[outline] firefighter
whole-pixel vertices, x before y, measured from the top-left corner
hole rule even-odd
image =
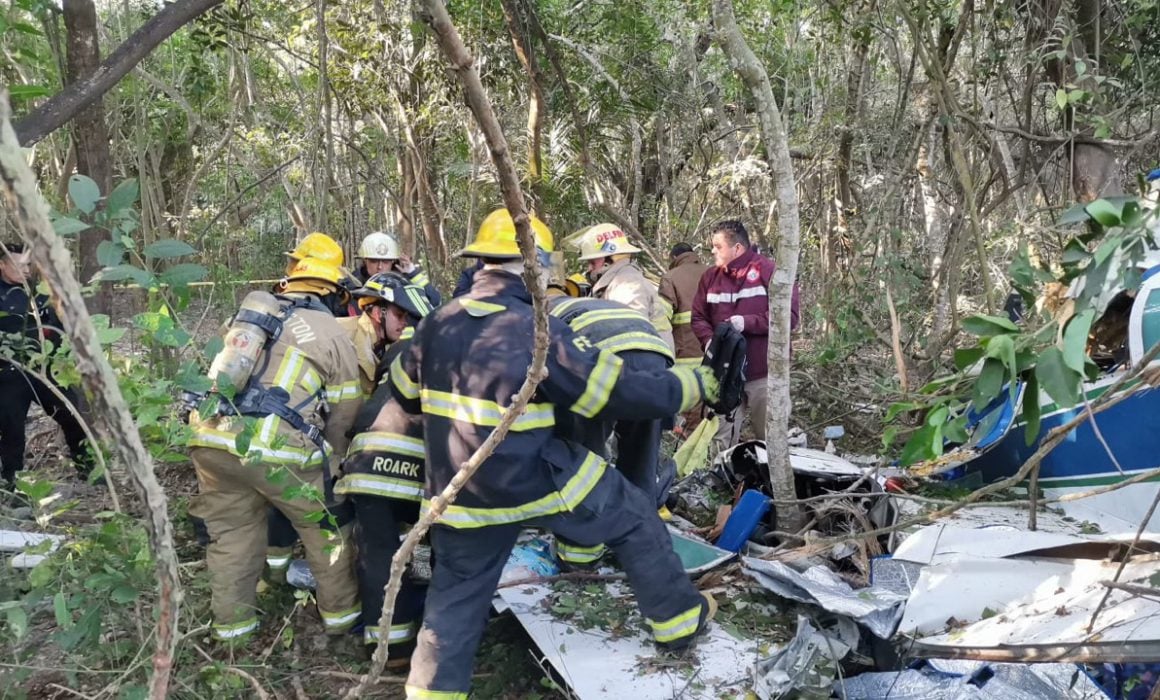
[[[579,260],[587,262],[587,275],[592,283],[591,296],[618,302],[637,310],[648,318],[670,349],[674,348],[671,320],[673,314],[671,306],[659,296],[656,288],[633,262],[632,256],[643,251],[629,243],[627,236],[617,225],[605,223],[589,227],[575,238],[580,252]]]
[[[192,514],[204,519],[208,529],[207,566],[211,575],[213,636],[220,641],[243,638],[258,627],[255,586],[261,574],[267,538],[267,507],[272,505],[285,514],[302,538],[310,568],[318,582],[318,608],[327,634],[343,634],[358,622],[359,616],[350,520],[330,496],[331,461],[348,447],[346,433],[361,403],[356,353],[349,338],[337,324],[325,299],[337,293],[342,272],[337,266],[310,257],[299,259],[275,296],[258,290],[247,296],[225,335],[225,345],[209,370],[216,389],[209,396],[221,398],[216,409],[203,416],[196,410],[191,417],[190,453],[201,487],[190,509]],[[332,515],[319,522],[315,516],[323,504],[302,494],[303,486],[326,496],[326,508]],[[239,451],[239,433],[249,432],[248,447]]]
[[[343,476],[334,490],[350,498],[356,517],[355,537],[358,554],[358,576],[366,645],[377,644],[384,635],[377,625],[384,600],[384,588],[390,577],[391,561],[400,544],[402,525],[416,523],[424,484],[422,429],[419,418],[404,413],[396,402],[383,415],[380,411],[390,396],[390,387],[383,383],[364,406],[355,422],[354,436],[343,465]],[[408,347],[416,324],[432,310],[423,289],[395,273],[382,273],[372,276],[362,288],[353,292],[366,316],[374,319],[382,340],[387,343],[386,360],[391,360]],[[391,658],[396,665],[409,659],[419,627],[425,589],[406,574],[396,603],[393,618],[384,639],[392,645]],[[378,415],[380,430],[368,431]]]
[[[585,338],[598,349],[612,352],[623,360],[625,368],[649,372],[662,372],[674,364],[673,354],[646,318],[637,311],[616,302],[591,298],[571,298],[557,294],[550,299],[550,314],[566,323],[574,333]],[[660,481],[660,443],[666,420],[637,420],[599,421],[587,420],[565,410],[557,409],[557,425],[559,434],[580,443],[606,460],[610,458],[607,446],[611,434],[616,436],[617,453],[615,463],[618,471],[632,484],[654,498],[658,512],[666,520],[669,516],[665,503],[675,468]],[[556,553],[563,569],[592,568],[606,551],[602,544],[586,548],[561,538],[556,539]]]
[[[555,405],[590,419],[661,418],[716,392],[714,376],[700,368],[676,368],[659,372],[632,371],[612,353],[595,349],[587,339],[573,334],[561,320],[549,317],[547,376],[508,434],[431,529],[434,569],[407,685],[409,698],[467,698],[475,655],[501,571],[523,525],[542,526],[585,547],[606,543],[616,552],[659,647],[672,650],[687,648],[716,611],[711,597],[699,595],[684,572],[651,497],[633,487],[597,455],[555,435]],[[391,363],[389,374],[392,397],[409,414],[422,416],[426,464],[425,499],[438,495],[494,429],[523,382],[532,359],[533,317],[530,294],[518,274],[522,267],[512,217],[501,209],[485,217],[474,241],[459,254],[484,260],[469,293],[438,309],[419,326],[409,347]],[[541,221],[530,217],[542,252],[552,252],[552,234]]]
[[[288,276],[301,258],[309,257],[321,262],[340,268],[344,263],[344,254],[340,245],[325,233],[315,232],[309,234],[291,251],[285,253],[288,260],[285,272]]]
[[[423,289],[431,306],[438,306],[441,302],[441,296],[432,284],[426,272],[418,265],[411,261],[409,256],[401,252],[396,235],[392,232],[373,232],[364,238],[358,250],[358,256],[362,261],[361,267],[355,273],[359,281],[364,283],[373,275],[386,272],[397,272],[411,283]]]

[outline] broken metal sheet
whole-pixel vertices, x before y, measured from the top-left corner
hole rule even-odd
[[[883,640],[892,636],[901,618],[906,597],[895,592],[873,586],[856,590],[825,566],[814,566],[801,573],[780,562],[748,558],[743,558],[744,570],[766,588],[783,597],[820,607],[831,612],[853,618]]]
[[[1088,558],[1101,559],[1107,556],[1110,544],[1134,540],[1135,533],[1079,535],[1047,531],[1028,531],[1004,525],[981,528],[966,526],[955,523],[940,522],[922,528],[914,532],[894,550],[893,558],[923,564],[934,564],[972,557],[1000,558],[1021,555],[1061,558]],[[1160,537],[1144,535],[1139,546],[1146,551],[1160,551]]]
[[[917,640],[911,650],[917,656],[1002,661],[1032,661],[1045,659],[1081,663],[1150,662],[1160,657],[1160,600],[1112,589],[1090,633],[1086,629],[1107,588],[1101,582],[1113,579],[1119,563],[1090,560],[1069,561],[1072,571],[1059,580],[1059,585],[1050,592],[1051,584],[1038,583],[1031,592],[1020,591],[993,615],[967,626]],[[998,569],[1019,567],[1036,583],[1052,575],[1041,566],[1050,560],[1006,560],[984,562],[991,566],[970,571],[966,563],[954,570],[950,563],[928,567],[909,602],[905,625],[919,625],[918,612],[926,609],[928,622],[941,604],[947,611],[954,608],[967,590],[977,590],[988,585],[995,589],[1009,584],[1010,579],[997,579]],[[1160,572],[1160,554],[1136,557],[1128,563],[1118,581],[1151,589],[1150,578]]]
[[[581,630],[545,609],[542,603],[553,592],[548,586],[530,585],[505,588],[498,590],[497,607],[505,607],[513,613],[557,673],[578,700],[668,700],[677,697],[693,700],[714,700],[743,694],[750,684],[750,670],[758,657],[759,641],[736,639],[714,622],[686,656],[674,662],[649,663],[660,660],[651,639],[642,632],[615,639],[603,630]],[[625,595],[628,587],[611,584],[607,586],[610,595]]]
[[[1003,526],[1022,531],[1028,532],[1028,512],[1025,506],[968,506],[939,519],[939,523],[955,525],[959,527],[984,529]],[[1039,531],[1061,534],[1084,535],[1086,530],[1091,530],[1085,524],[1052,509],[1039,511],[1037,518]],[[922,514],[924,510],[923,504],[909,499],[890,498],[897,511],[899,521],[904,521]],[[928,526],[917,525],[911,528],[893,533],[890,542],[891,551],[896,551],[904,541]]]
[[[836,618],[834,630],[821,631],[815,628],[807,616],[798,615],[796,635],[785,647],[775,652],[770,658],[758,661],[755,671],[754,692],[763,700],[771,700],[788,696],[792,692],[795,698],[829,698],[842,659],[858,644],[859,634],[856,624],[845,618]]]
[[[840,681],[835,688],[839,697],[848,700],[960,700],[992,699],[997,700],[1103,700],[1109,697],[1079,666],[1072,664],[1017,664],[962,661],[932,660],[901,672],[868,673]]]
[[[923,565],[913,562],[905,561],[886,556],[878,556],[871,559],[870,576],[870,585],[892,591],[900,595],[909,597],[918,582]]]

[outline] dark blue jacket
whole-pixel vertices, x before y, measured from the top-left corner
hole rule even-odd
[[[5,346],[12,351],[17,361],[23,361],[40,349],[40,327],[44,330],[45,338],[55,343],[59,343],[61,324],[45,295],[35,295],[35,308],[25,287],[0,280],[0,346]]]
[[[597,350],[588,339],[574,334],[561,320],[549,317],[547,376],[512,429],[444,514],[439,523],[454,527],[473,527],[518,522],[574,509],[594,487],[607,465],[598,456],[555,435],[555,406],[565,407],[584,418],[605,420],[665,418],[700,399],[702,390],[692,367],[651,372],[623,372],[623,362],[610,352]],[[426,497],[438,494],[492,432],[525,379],[533,349],[533,312],[530,296],[520,277],[503,271],[484,270],[477,273],[470,293],[449,302],[421,322],[411,345],[390,367],[391,393],[407,413],[422,415],[427,468]]]
[[[482,260],[477,259],[474,264],[462,270],[452,295],[453,298],[461,296],[467,293],[471,290],[475,273],[482,269],[483,265]]]

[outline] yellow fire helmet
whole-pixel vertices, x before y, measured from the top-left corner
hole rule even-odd
[[[331,284],[337,287],[345,276],[345,272],[338,266],[333,265],[326,261],[311,257],[304,257],[297,262],[287,275],[286,279],[290,282],[301,280],[320,280]]]
[[[342,266],[345,262],[343,250],[336,241],[326,234],[319,232],[313,232],[306,236],[293,250],[285,254],[294,262],[307,258],[312,258],[337,268]],[[289,266],[287,272],[288,274],[293,266]]]
[[[501,208],[490,213],[481,223],[474,240],[457,254],[463,257],[490,258],[504,260],[514,260],[522,257],[517,243],[515,226],[512,218],[506,208]],[[554,251],[554,237],[547,225],[536,216],[529,214],[529,220],[534,234],[537,247],[546,254]]]
[[[583,261],[609,257],[616,255],[638,253],[642,250],[630,244],[627,236],[620,227],[614,224],[606,223],[592,226],[585,230],[578,238],[580,253],[579,259]]]
[[[577,273],[567,277],[564,283],[564,288],[569,297],[585,297],[590,295],[591,291],[592,285],[585,275],[580,273]]]

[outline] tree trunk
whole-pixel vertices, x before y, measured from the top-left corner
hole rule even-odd
[[[102,98],[98,96],[91,104],[77,112],[73,120],[72,136],[75,148],[77,173],[89,177],[96,182],[102,195],[108,196],[112,188],[111,158]],[[96,10],[92,0],[63,0],[63,11],[66,34],[66,81],[69,86],[78,85],[95,73],[100,63]],[[79,233],[79,257],[80,280],[87,285],[101,268],[96,253],[99,243],[108,237],[101,228],[93,227]],[[109,314],[112,307],[111,288],[107,285],[98,285],[94,295],[86,301],[94,313]]]
[[[768,408],[765,431],[773,498],[788,503],[778,515],[784,531],[795,532],[803,525],[802,508],[796,502],[796,491],[786,435],[788,430],[791,406],[790,391],[790,321],[792,294],[798,261],[800,230],[798,203],[788,140],[766,71],[746,42],[736,22],[731,0],[713,0],[713,17],[717,41],[730,59],[734,69],[753,96],[778,204],[778,227],[777,266],[769,288]]]
[[[532,212],[537,214],[542,204],[542,195],[541,188],[544,178],[542,154],[542,130],[546,115],[546,106],[543,91],[543,77],[534,54],[530,35],[525,30],[527,19],[515,0],[502,0],[503,11],[516,56],[527,74],[529,99],[527,124],[528,154],[527,171],[532,197]]]

